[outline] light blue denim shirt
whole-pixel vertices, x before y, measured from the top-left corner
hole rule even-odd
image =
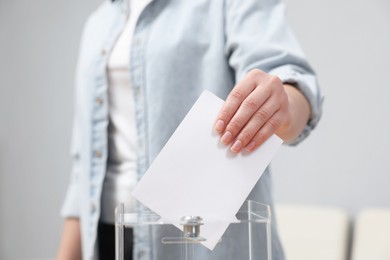
[[[153,0],[140,15],[134,33],[131,51],[130,70],[135,103],[137,138],[137,173],[140,178],[174,131],[202,91],[206,89],[225,99],[235,84],[251,69],[257,68],[280,77],[283,82],[295,85],[309,100],[311,107],[311,117],[304,131],[293,143],[298,143],[308,135],[320,118],[322,98],[314,73],[306,61],[298,44],[285,22],[284,5],[277,0],[195,0],[191,1],[179,0]],[[73,167],[70,183],[62,210],[63,217],[80,217],[81,224],[83,259],[97,259],[96,248],[97,225],[100,213],[100,200],[102,185],[106,170],[108,113],[107,94],[108,87],[106,69],[108,55],[115,41],[126,23],[126,1],[120,0],[113,3],[108,0],[89,17],[85,27],[80,48],[75,91],[75,112],[72,147]],[[140,230],[135,232],[135,259],[156,259],[164,255],[173,260],[175,252],[164,252],[147,232]],[[260,202],[272,205],[270,176],[267,170],[251,193],[250,198]],[[283,259],[283,254],[274,229],[273,240],[273,259]],[[232,249],[226,248],[221,251],[220,259],[228,259]]]

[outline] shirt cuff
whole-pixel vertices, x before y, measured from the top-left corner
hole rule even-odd
[[[313,72],[308,72],[297,66],[293,65],[284,65],[286,66],[279,67],[269,72],[271,74],[279,77],[284,84],[289,84],[295,87],[305,96],[309,103],[311,109],[311,113],[308,122],[302,132],[293,140],[285,144],[292,146],[296,145],[304,140],[311,132],[316,126],[321,117],[322,113],[322,106],[324,98],[321,93],[317,82],[316,77]]]
[[[61,216],[65,218],[74,217],[79,217],[80,213],[79,206],[79,190],[78,185],[77,183],[73,183],[68,186],[68,188],[64,202],[61,209]]]

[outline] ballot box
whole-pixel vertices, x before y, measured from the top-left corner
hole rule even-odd
[[[131,259],[131,254],[140,254],[141,258],[145,254],[150,255],[153,260],[213,260],[217,259],[230,260],[272,260],[271,225],[271,217],[270,206],[250,200],[244,203],[237,213],[235,217],[228,220],[222,217],[207,221],[203,220],[202,216],[182,216],[176,220],[172,221],[168,221],[163,219],[155,213],[146,210],[138,213],[128,212],[123,204],[116,208],[115,213],[115,230],[116,234],[115,245],[116,260],[120,260]],[[220,238],[218,237],[211,251],[208,241],[209,233],[205,237],[201,230],[209,227],[227,226],[226,230]],[[137,234],[142,237],[140,241],[136,242],[138,238],[133,240],[133,234]],[[132,247],[134,252],[129,252]]]

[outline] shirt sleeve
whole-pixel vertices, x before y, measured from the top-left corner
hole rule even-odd
[[[80,137],[79,126],[77,118],[77,114],[76,113],[73,125],[72,138],[71,148],[72,164],[72,168],[70,178],[70,182],[68,186],[64,201],[61,210],[61,216],[66,218],[67,217],[79,217],[80,213],[79,206],[79,187],[81,167],[80,164]]]
[[[314,71],[307,62],[303,52],[285,20],[285,6],[280,0],[248,0],[244,1],[236,0],[226,0],[226,40],[225,51],[229,59],[229,63],[235,72],[236,81],[240,80],[251,70],[257,68],[279,77],[283,83],[287,83],[296,87],[307,99],[311,108],[311,113],[310,118],[306,126],[300,135],[294,140],[287,144],[292,145],[297,144],[307,137],[317,124],[321,116],[323,99]]]
[[[79,205],[80,201],[80,193],[81,165],[81,149],[82,143],[80,115],[82,107],[81,105],[79,93],[80,82],[79,80],[80,76],[81,58],[82,54],[85,50],[86,46],[87,33],[91,18],[93,16],[93,12],[88,18],[84,26],[80,43],[79,49],[77,66],[76,71],[76,76],[74,92],[74,112],[72,133],[71,148],[70,153],[72,160],[72,166],[70,176],[70,180],[65,197],[61,210],[61,215],[64,217],[79,217],[80,213],[80,209]]]
[[[70,180],[61,210],[61,217],[80,217],[80,200],[82,171],[81,154],[82,145],[81,122],[81,117],[80,113],[83,108],[80,95],[80,91],[82,88],[82,84],[80,80],[81,76],[82,59],[82,55],[88,50],[87,41],[90,36],[88,33],[90,31],[91,21],[100,8],[103,8],[103,5],[111,3],[105,2],[94,12],[90,14],[85,23],[82,32],[79,48],[78,58],[75,78],[74,99],[74,111],[71,146],[70,153],[72,161],[72,165],[70,175]]]

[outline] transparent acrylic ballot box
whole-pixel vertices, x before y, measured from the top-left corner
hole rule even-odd
[[[144,234],[146,233],[152,242],[148,244],[153,260],[213,260],[217,259],[230,260],[272,260],[271,227],[271,217],[270,206],[249,200],[245,202],[236,215],[237,220],[231,221],[218,220],[205,224],[201,216],[183,216],[175,222],[168,222],[163,220],[156,214],[150,211],[146,211],[139,213],[126,212],[126,208],[123,204],[115,209],[115,247],[116,260],[132,259],[126,248],[130,247],[133,240],[130,236],[134,233],[140,232]],[[202,237],[202,225],[225,225],[229,226],[213,250],[210,250],[202,244],[208,239]]]

